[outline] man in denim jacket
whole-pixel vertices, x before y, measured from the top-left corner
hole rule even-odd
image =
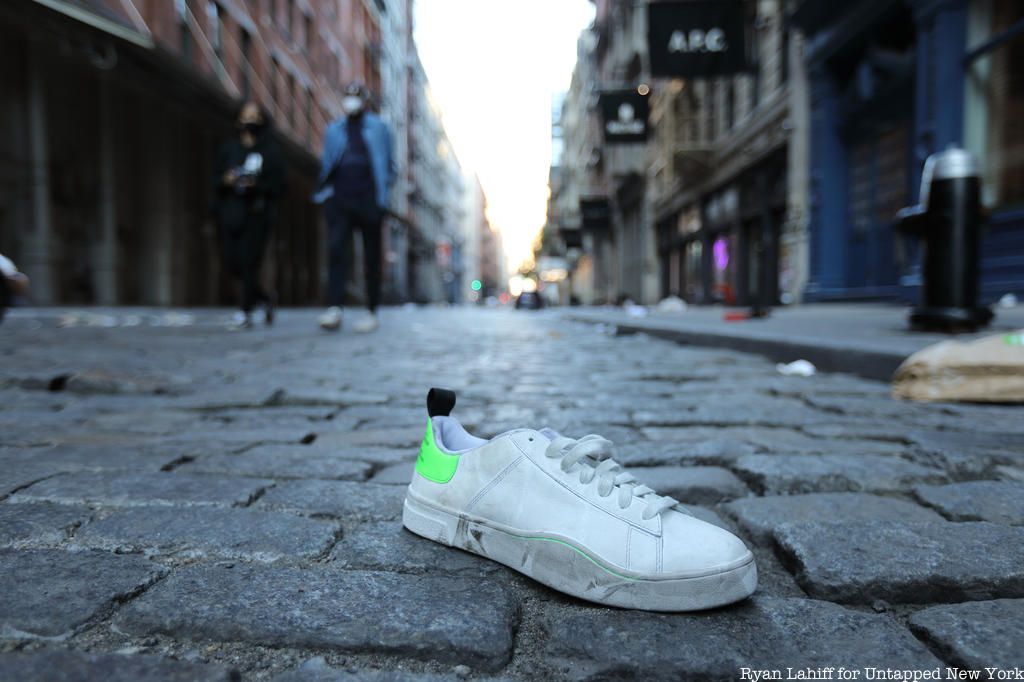
[[[360,229],[363,237],[368,315],[354,326],[356,332],[370,332],[378,327],[376,311],[380,299],[382,220],[388,204],[388,194],[395,175],[392,136],[385,122],[375,113],[367,110],[368,92],[362,84],[354,83],[346,87],[342,105],[347,116],[332,123],[326,131],[319,179],[314,201],[324,205],[328,226],[328,257],[329,261],[328,308],[319,318],[319,324],[324,330],[335,331],[341,327],[346,281],[346,269],[350,259],[349,232],[353,229]]]

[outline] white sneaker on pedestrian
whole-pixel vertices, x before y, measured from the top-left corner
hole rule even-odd
[[[470,435],[450,413],[455,403],[455,393],[433,388],[427,398],[429,419],[403,509],[403,526],[420,536],[493,559],[559,591],[601,604],[657,611],[685,611],[707,609],[742,600],[755,592],[758,575],[753,555],[739,538],[720,528],[693,517],[672,498],[660,496],[636,480],[612,459],[612,443],[593,434],[574,441],[551,430],[516,429],[487,440]]]
[[[342,308],[335,306],[331,306],[324,313],[319,316],[318,321],[320,327],[325,330],[332,331],[336,331],[340,329],[342,324]]]
[[[251,315],[241,311],[237,311],[232,316],[231,322],[229,324],[229,328],[233,330],[249,329],[253,327]]]
[[[358,333],[369,333],[378,329],[379,325],[379,321],[376,313],[371,312],[361,319],[353,326],[353,330]]]

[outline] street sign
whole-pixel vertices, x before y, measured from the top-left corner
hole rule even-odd
[[[609,144],[624,143],[636,143],[646,141],[648,133],[648,122],[649,104],[647,95],[641,95],[637,89],[603,91],[599,96],[599,105],[602,115],[605,142]]]
[[[648,4],[648,41],[651,75],[680,78],[712,77],[735,74],[747,68],[744,11],[743,0],[651,0]]]

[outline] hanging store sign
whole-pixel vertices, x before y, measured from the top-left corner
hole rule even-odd
[[[622,143],[634,143],[646,141],[648,133],[648,124],[649,104],[647,95],[642,95],[634,89],[601,92],[599,100],[599,105],[602,115],[605,142],[609,144]]]
[[[611,214],[609,200],[605,197],[593,197],[591,198],[580,198],[580,205],[581,221],[583,229],[588,230],[600,231],[607,230],[610,226],[610,220]]]
[[[743,0],[651,0],[648,4],[648,43],[651,73],[655,76],[686,78],[710,77],[735,74],[744,70],[747,66]]]

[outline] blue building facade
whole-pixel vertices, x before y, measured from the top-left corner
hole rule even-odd
[[[955,144],[974,152],[982,163],[985,204],[991,218],[983,239],[981,290],[985,303],[1009,292],[1024,294],[1024,3],[1019,0],[852,0],[842,3],[808,0],[798,3],[791,19],[807,38],[805,57],[809,76],[811,116],[811,158],[810,275],[805,300],[916,300],[920,281],[918,244],[894,231],[895,212],[918,201],[922,165],[929,155]]]

